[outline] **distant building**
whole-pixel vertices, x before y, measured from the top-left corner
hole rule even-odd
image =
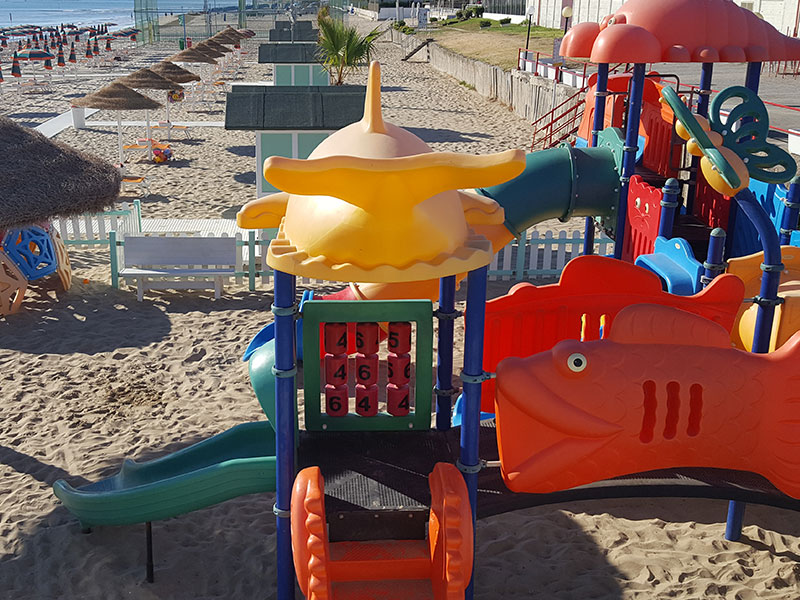
[[[569,6],[573,8],[573,16],[570,20],[570,25],[587,21],[600,22],[605,16],[614,12],[623,4],[623,0],[527,0],[527,13],[532,16],[532,24],[553,28],[564,28],[565,20],[561,15],[562,8]],[[798,19],[800,15],[798,8],[799,0],[733,0],[743,7],[758,13],[781,33],[795,37],[798,37]],[[497,12],[500,7],[495,7],[492,12]],[[493,1],[498,4],[498,0]]]

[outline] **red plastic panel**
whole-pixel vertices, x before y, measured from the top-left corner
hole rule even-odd
[[[526,357],[552,348],[557,342],[567,339],[580,340],[583,326],[585,340],[598,339],[601,317],[606,316],[605,330],[608,331],[620,310],[632,304],[648,303],[675,307],[700,315],[721,325],[730,333],[744,293],[744,285],[738,277],[726,274],[718,277],[704,290],[693,296],[675,296],[662,291],[659,277],[644,269],[625,262],[599,256],[580,256],[569,262],[563,270],[559,283],[539,287],[526,283],[516,284],[508,295],[487,302],[484,353],[484,370],[494,372],[500,360],[510,356]],[[482,410],[494,413],[494,380],[483,383]],[[585,315],[586,325],[581,326]]]
[[[639,255],[652,253],[658,232],[661,207],[662,191],[648,184],[638,174],[631,177],[628,196],[628,205],[626,227],[622,259],[632,263]]]
[[[697,177],[696,193],[693,208],[694,215],[698,217],[701,221],[710,227],[720,227],[727,230],[731,199],[714,190],[707,182],[702,172],[698,170]]]

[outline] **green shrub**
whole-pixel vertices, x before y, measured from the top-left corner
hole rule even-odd
[[[484,8],[483,6],[479,6],[472,9],[475,16],[479,18],[483,17],[484,12]]]
[[[428,20],[431,22],[437,22],[438,20],[438,18],[436,17],[432,17]]]
[[[487,28],[491,27],[492,22],[490,20],[486,19],[482,19],[479,23],[480,28]]]
[[[404,20],[400,20],[396,22],[396,25],[398,28],[402,28],[406,26],[406,22]]]
[[[402,26],[401,32],[408,35],[411,35],[415,33],[415,29],[412,27],[408,26],[404,26],[403,28]]]
[[[506,17],[499,20],[500,25],[501,24],[509,24],[511,23],[511,19],[510,17]]]
[[[456,18],[459,20],[463,20],[465,19],[464,12],[463,10],[457,10],[456,13]]]

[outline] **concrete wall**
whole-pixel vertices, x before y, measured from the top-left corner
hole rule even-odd
[[[510,107],[518,116],[532,122],[577,92],[577,88],[559,83],[545,77],[537,76],[531,73],[515,70],[507,72],[498,67],[461,56],[432,42],[428,47],[428,55],[431,65],[438,70],[474,87],[476,91],[487,99],[496,100]],[[403,34],[394,30],[390,30],[392,41],[399,44],[407,53],[420,44],[419,38]]]

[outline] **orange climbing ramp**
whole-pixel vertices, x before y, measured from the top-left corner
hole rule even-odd
[[[501,360],[510,356],[525,357],[551,349],[558,342],[568,339],[589,341],[601,338],[602,331],[607,331],[619,311],[632,304],[644,303],[675,307],[704,317],[720,325],[730,332],[744,295],[744,285],[738,278],[730,275],[718,276],[707,288],[692,296],[678,296],[662,291],[660,279],[655,274],[635,265],[605,257],[591,255],[574,258],[564,268],[558,284],[540,286],[524,283],[516,284],[508,294],[487,302],[484,351],[484,370],[493,372]],[[482,411],[494,412],[495,380],[484,381],[482,392]]]
[[[462,599],[471,577],[473,560],[472,514],[463,477],[451,463],[437,463],[429,477],[431,506],[427,540],[344,541],[332,543],[328,541],[324,501],[324,482],[319,467],[310,467],[303,470],[296,477],[291,504],[291,522],[294,563],[300,588],[308,600],[451,600]]]

